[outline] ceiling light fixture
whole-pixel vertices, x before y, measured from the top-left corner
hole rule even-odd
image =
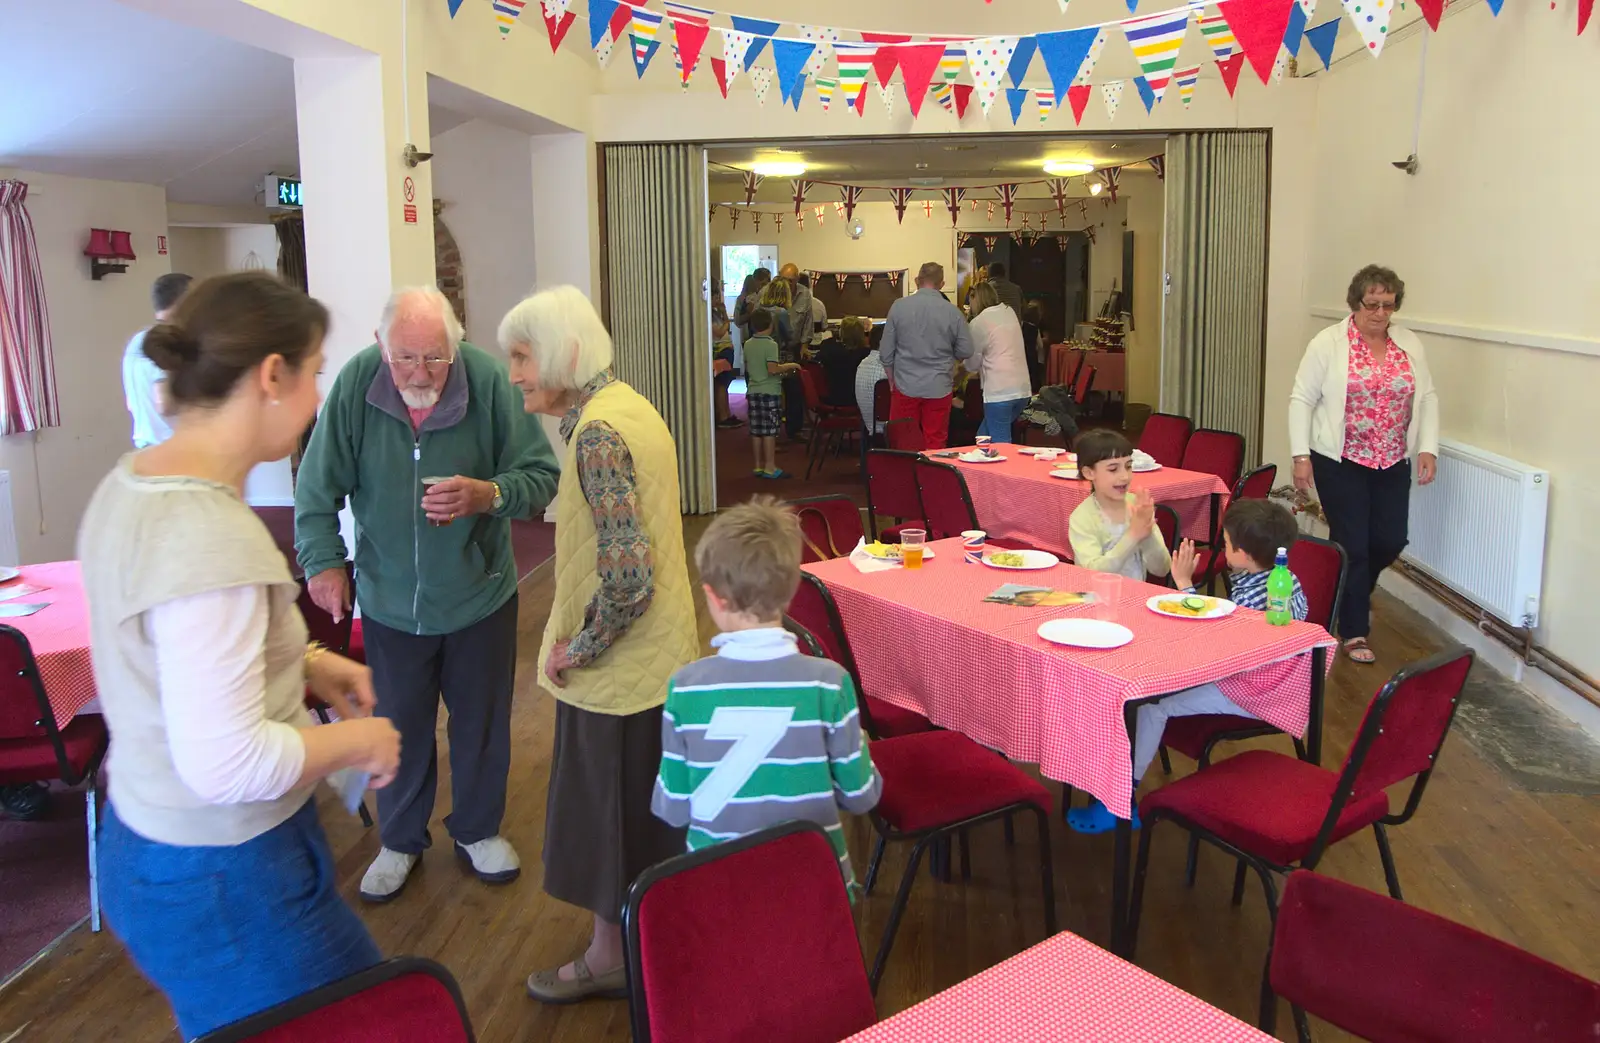
[[[1053,176],[1066,177],[1084,175],[1093,172],[1095,168],[1093,164],[1073,161],[1051,160],[1044,163],[1043,168],[1046,173]]]
[[[796,162],[765,162],[752,165],[753,172],[762,177],[769,177],[778,178],[802,176],[808,168],[804,163]]]
[[[1089,191],[1092,196],[1098,196],[1103,190],[1103,184],[1098,181],[1089,183],[1088,187]]]

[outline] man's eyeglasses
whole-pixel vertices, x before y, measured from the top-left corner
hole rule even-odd
[[[1392,313],[1397,309],[1398,305],[1394,302],[1369,301],[1363,300],[1361,304],[1362,309],[1369,312],[1383,312]]]
[[[421,357],[410,355],[395,355],[387,357],[387,361],[392,365],[400,368],[413,370],[424,365],[429,369],[436,370],[451,365],[455,359],[435,356]]]

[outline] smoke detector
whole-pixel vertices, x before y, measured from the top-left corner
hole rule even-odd
[[[932,187],[942,185],[945,179],[942,177],[934,176],[932,177],[913,177],[908,179],[910,184],[921,187]]]

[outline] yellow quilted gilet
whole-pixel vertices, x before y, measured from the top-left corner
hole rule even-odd
[[[678,668],[700,656],[693,595],[688,577],[680,511],[680,496],[674,441],[666,425],[648,401],[623,382],[605,386],[585,405],[566,452],[558,491],[554,599],[539,658],[539,683],[558,699],[588,711],[614,715],[633,714],[664,703],[668,679]],[[543,671],[553,645],[576,634],[583,626],[585,610],[598,586],[596,529],[578,477],[575,455],[576,432],[592,421],[605,421],[623,437],[633,461],[640,514],[651,543],[655,591],[649,608],[627,633],[586,668],[567,671],[565,689],[553,688]]]

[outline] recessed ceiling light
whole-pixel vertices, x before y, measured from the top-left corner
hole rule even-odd
[[[1066,177],[1083,175],[1093,172],[1095,168],[1093,164],[1073,161],[1053,160],[1044,163],[1043,168],[1045,172],[1054,176]]]
[[[795,162],[765,162],[752,165],[753,172],[762,177],[798,177],[804,174],[807,169],[805,163]]]

